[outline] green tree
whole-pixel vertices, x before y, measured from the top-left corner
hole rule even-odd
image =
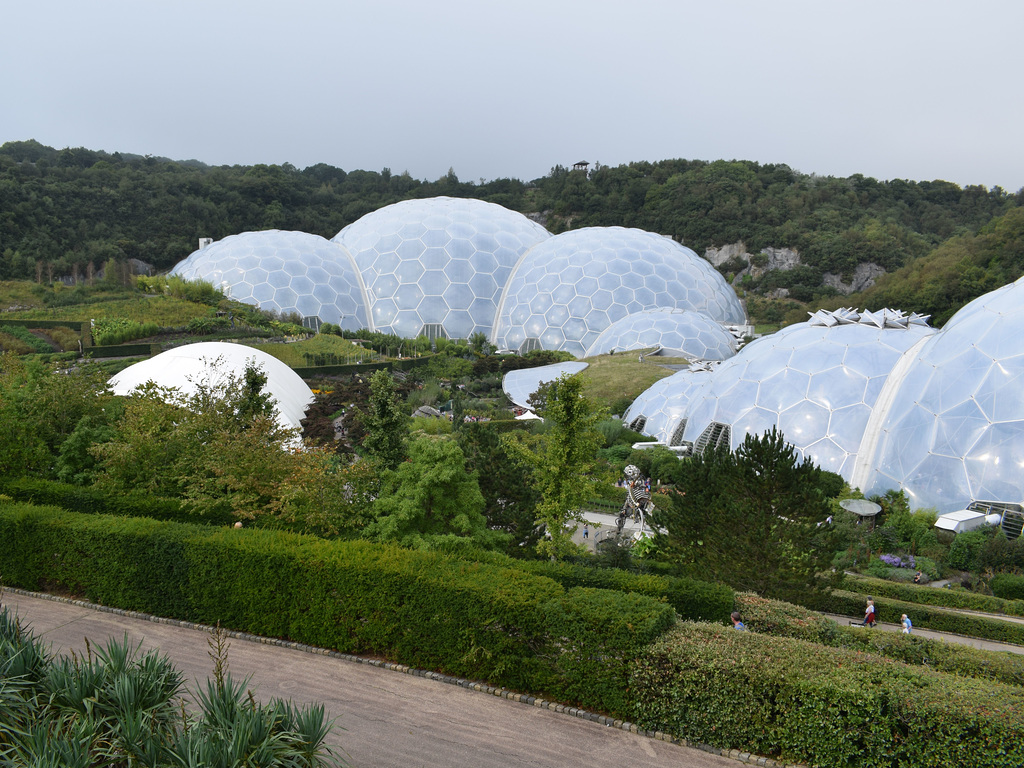
[[[582,519],[583,505],[594,496],[599,480],[594,474],[598,449],[603,445],[603,437],[596,426],[605,413],[583,394],[583,379],[578,375],[563,375],[546,387],[545,407],[540,413],[549,426],[536,449],[522,451],[520,455],[532,466],[534,479],[541,498],[537,506],[537,524],[544,527],[545,536],[538,544],[538,552],[559,560],[576,551],[577,547],[572,541],[572,534]]]
[[[404,460],[407,450],[409,416],[404,411],[395,389],[394,379],[387,370],[377,370],[370,379],[370,396],[367,409],[362,418],[363,426],[366,432],[362,445],[368,455],[384,469],[394,469]]]
[[[374,506],[375,520],[364,529],[363,535],[371,540],[395,542],[403,546],[419,548],[433,548],[446,544],[471,542],[477,545],[492,548],[500,545],[506,537],[503,533],[489,529],[483,513],[484,503],[475,474],[466,470],[464,454],[452,439],[425,436],[412,441],[409,451],[409,460],[383,477],[381,494]]]
[[[827,571],[832,555],[828,524],[829,500],[824,489],[833,486],[832,480],[808,459],[798,461],[795,450],[774,427],[771,432],[758,436],[749,434],[734,454],[724,447],[696,455],[682,464],[676,477],[677,489],[667,497],[670,504],[657,507],[652,522],[655,528],[665,531],[655,535],[655,557],[673,563],[690,575],[711,576],[737,589],[789,600],[823,585],[820,577]]]
[[[509,438],[501,435],[487,422],[465,423],[458,433],[458,440],[465,454],[468,468],[477,474],[480,489],[485,501],[483,512],[491,529],[506,531],[511,535],[510,545],[514,551],[534,546],[543,532],[536,524],[536,508],[540,498],[533,476],[533,469],[513,447]]]

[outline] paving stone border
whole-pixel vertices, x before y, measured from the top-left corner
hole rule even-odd
[[[581,719],[618,729],[649,738],[699,750],[738,761],[742,763],[770,768],[808,768],[801,764],[783,762],[734,749],[724,749],[670,735],[661,731],[644,730],[632,722],[612,718],[575,707],[475,681],[411,667],[402,664],[344,653],[302,643],[264,637],[234,630],[221,629],[226,637],[243,641],[276,646],[366,665],[436,681]],[[0,591],[35,598],[60,602],[101,612],[210,633],[218,629],[214,626],[161,617],[60,596],[3,586]]]

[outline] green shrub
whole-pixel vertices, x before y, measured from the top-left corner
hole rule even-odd
[[[752,593],[737,593],[736,606],[749,630],[773,636],[794,638],[852,650],[874,653],[902,662],[926,667],[946,673],[994,680],[1014,685],[1024,685],[1024,656],[978,649],[965,645],[921,636],[890,632],[865,631],[861,628],[842,625],[816,612],[784,602],[764,598]]]
[[[1024,576],[1009,574],[997,574],[990,580],[989,585],[993,593],[996,597],[1008,600],[1024,600]]]
[[[951,568],[964,571],[977,571],[980,563],[980,556],[992,532],[978,530],[960,532],[954,537],[946,557],[946,564]]]
[[[858,593],[890,597],[909,603],[964,609],[991,613],[1024,616],[1024,600],[1008,600],[957,589],[940,588],[911,584],[898,584],[888,581],[847,575],[843,582],[844,588]]]
[[[880,597],[874,592],[877,621],[897,623],[904,612],[911,617],[915,627],[931,629],[1000,642],[1024,645],[1024,624],[1001,620],[996,618],[987,618]],[[827,595],[817,596],[813,605],[808,606],[820,611],[860,618],[863,614],[866,595],[839,590],[834,590]]]
[[[203,623],[355,653],[378,655],[414,666],[566,698],[588,707],[623,715],[627,699],[625,666],[676,619],[672,607],[644,595],[593,589],[567,591],[553,580],[503,565],[462,560],[435,552],[414,551],[362,541],[334,542],[281,532],[207,527],[101,515],[84,515],[21,503],[0,503],[0,570],[7,584],[27,588],[68,592],[102,604]]]
[[[92,335],[94,346],[100,346],[117,345],[137,339],[155,335],[160,332],[160,326],[152,322],[139,322],[120,317],[96,319],[93,324]]]
[[[640,728],[661,731],[695,742],[816,765],[873,767],[892,766],[1018,766],[1024,763],[1024,724],[1019,713],[1024,705],[1024,692],[1016,686],[952,676],[906,665],[874,655],[703,624],[684,623],[658,640],[645,656],[639,657],[630,679],[634,721]]]

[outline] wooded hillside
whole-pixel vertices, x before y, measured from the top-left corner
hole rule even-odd
[[[329,237],[367,212],[404,199],[444,195],[485,199],[531,216],[555,233],[586,226],[633,226],[665,234],[704,254],[708,248],[740,243],[739,255],[718,265],[758,315],[779,320],[812,304],[877,302],[946,317],[965,300],[1022,275],[1020,208],[1024,194],[944,182],[880,181],[860,175],[842,178],[812,176],[784,166],[741,161],[664,160],[609,167],[597,164],[587,172],[556,166],[547,176],[527,182],[504,178],[478,184],[461,182],[453,172],[433,182],[417,180],[405,173],[348,171],[320,163],[301,170],[290,165],[208,166],[202,163],[71,148],[59,150],[26,140],[0,146],[0,277],[33,280],[87,272],[113,260],[141,259],[164,271],[194,250],[200,237],[222,238],[239,232],[272,228],[305,231]],[[862,298],[843,297],[824,280],[827,274],[847,280],[862,263],[893,273]],[[765,269],[767,248],[794,250],[797,260],[785,269]]]

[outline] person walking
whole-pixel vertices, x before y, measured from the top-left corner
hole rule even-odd
[[[861,626],[874,627],[876,620],[875,606],[872,598],[868,596],[863,621],[858,623],[850,620],[850,625],[857,625]]]
[[[912,623],[907,614],[902,614],[901,621],[903,634],[911,634],[912,630]]]
[[[747,629],[741,619],[741,614],[737,611],[731,612],[731,619],[735,630],[744,631]]]

